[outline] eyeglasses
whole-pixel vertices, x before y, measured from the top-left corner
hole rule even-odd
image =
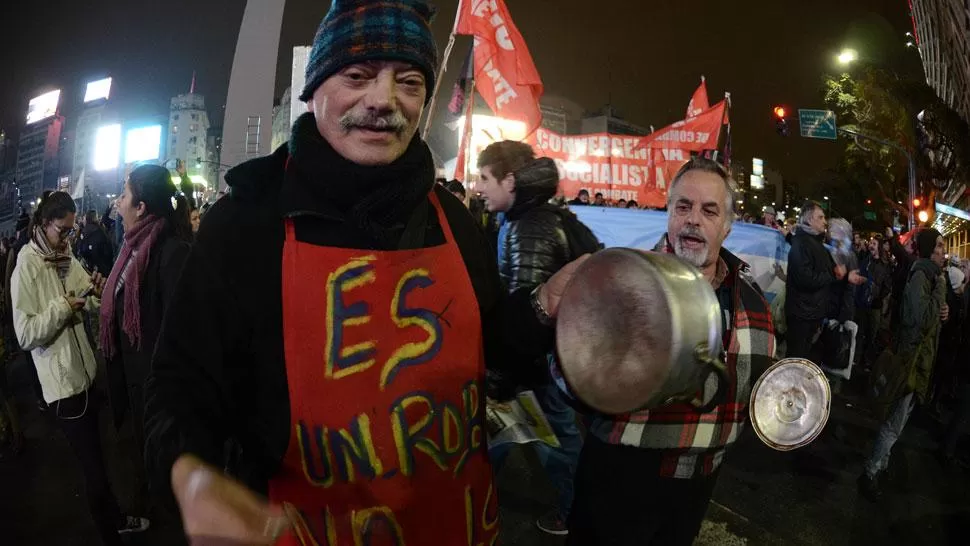
[[[60,237],[63,238],[73,236],[76,232],[76,226],[58,226],[55,224],[51,224],[51,225]]]

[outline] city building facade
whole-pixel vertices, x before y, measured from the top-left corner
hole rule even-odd
[[[919,48],[928,84],[935,90],[940,97],[970,123],[970,0],[910,0],[915,30],[915,45]]]
[[[645,136],[651,133],[649,128],[643,127],[627,121],[619,116],[612,106],[606,106],[599,114],[584,118],[581,123],[581,133],[585,134],[600,133],[608,133],[618,135]]]
[[[273,107],[272,122],[272,135],[271,150],[275,150],[280,146],[289,140],[291,131],[291,88],[289,86],[284,92],[282,97],[277,105]]]
[[[64,116],[55,115],[27,126],[23,129],[19,140],[16,181],[21,202],[25,205],[35,203],[46,189],[56,189],[59,172],[59,158],[61,133],[64,125]]]
[[[207,148],[209,136],[210,124],[204,98],[201,94],[189,93],[176,96],[171,99],[166,146],[167,150],[166,160],[182,160],[185,164],[189,175],[205,177],[206,173],[205,163],[199,160],[208,161],[209,154]]]

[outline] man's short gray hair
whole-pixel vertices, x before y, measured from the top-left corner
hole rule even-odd
[[[737,193],[734,183],[725,167],[719,163],[710,159],[698,156],[691,159],[680,168],[672,180],[668,189],[668,210],[671,205],[671,197],[676,186],[685,175],[690,172],[697,171],[714,174],[720,177],[724,183],[727,196],[725,200],[725,222],[730,223],[734,221],[735,217],[735,202]]]
[[[822,205],[816,201],[808,200],[802,204],[799,216],[799,224],[808,225],[812,218],[814,211],[819,209],[823,209]]]

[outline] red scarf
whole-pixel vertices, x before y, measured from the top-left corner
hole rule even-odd
[[[114,318],[116,301],[115,300],[118,282],[129,261],[134,260],[124,281],[124,301],[122,330],[128,337],[133,347],[140,350],[141,340],[140,293],[142,280],[149,261],[150,252],[159,236],[166,226],[166,219],[150,215],[140,221],[124,235],[124,244],[118,258],[115,262],[104,289],[101,310],[100,341],[106,358],[110,358],[117,354],[117,342],[115,338]]]

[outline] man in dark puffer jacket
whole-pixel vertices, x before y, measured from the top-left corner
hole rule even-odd
[[[549,201],[558,191],[559,174],[555,162],[548,158],[535,159],[532,147],[527,144],[511,141],[501,141],[491,145],[482,152],[478,162],[483,182],[482,193],[490,212],[505,212],[505,221],[500,230],[498,240],[498,263],[500,276],[508,291],[537,287],[577,256],[597,250],[600,242],[570,211],[551,205]],[[582,444],[573,409],[565,403],[557,386],[553,383],[546,367],[531,386],[563,447],[540,452],[544,467],[558,494],[558,509],[541,517],[537,522],[538,527],[549,534],[566,535],[566,524],[573,497],[573,478]],[[503,450],[491,453],[494,464],[499,467],[507,451]]]

